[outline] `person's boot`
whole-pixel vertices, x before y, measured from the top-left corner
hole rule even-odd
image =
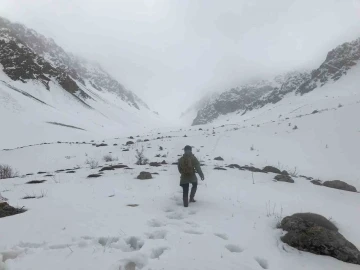
[[[194,199],[196,192],[197,188],[198,187],[194,185],[193,187],[192,185],[190,196],[190,202],[196,202],[196,200]]]
[[[188,207],[189,201],[188,202],[188,197],[183,197],[183,201],[184,207]]]

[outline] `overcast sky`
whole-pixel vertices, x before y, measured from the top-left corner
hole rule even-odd
[[[324,59],[329,50],[342,43],[360,37],[360,0],[118,0],[0,0],[0,15],[22,23],[55,40],[64,49],[97,61],[110,73],[129,89],[137,94],[155,110],[170,118],[176,117],[207,91],[222,90],[236,85],[247,79],[265,74],[267,75],[299,68],[316,68]]]

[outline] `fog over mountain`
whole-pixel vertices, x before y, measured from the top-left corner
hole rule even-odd
[[[110,0],[98,1],[77,0],[71,1],[27,0],[1,0],[0,15],[16,22],[20,22],[46,36],[52,38],[65,50],[98,62],[113,76],[166,118],[177,121],[181,112],[209,91],[222,91],[245,82],[250,79],[266,76],[272,76],[301,68],[313,70],[326,56],[327,52],[338,45],[360,36],[359,24],[360,20],[360,0],[325,0],[311,1],[307,0],[247,1],[230,0],[226,1],[190,1],[176,0],[168,1],[134,0],[114,1]]]

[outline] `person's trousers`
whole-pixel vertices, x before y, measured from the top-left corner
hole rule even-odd
[[[181,185],[183,189],[183,196],[184,206],[187,207],[189,198],[189,183],[185,184],[183,184]],[[190,194],[190,200],[193,200],[195,196],[197,188],[197,183],[192,183],[192,186]]]

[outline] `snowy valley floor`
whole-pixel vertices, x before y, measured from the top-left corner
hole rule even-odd
[[[321,128],[302,118],[297,120],[298,130],[294,130],[286,124],[269,123],[260,127],[248,127],[235,130],[230,126],[216,128],[213,135],[213,127],[194,127],[181,130],[154,130],[135,139],[150,140],[125,146],[128,138],[105,140],[108,146],[96,147],[91,144],[54,144],[33,146],[0,152],[0,163],[6,163],[17,169],[21,175],[34,173],[24,177],[1,180],[0,191],[12,206],[25,207],[28,211],[21,214],[0,219],[0,269],[16,270],[111,269],[144,269],[149,270],[172,269],[272,269],[277,270],[286,269],[342,269],[346,270],[359,269],[359,265],[348,264],[327,256],[319,256],[296,250],[281,242],[280,237],[285,233],[275,227],[281,218],[297,212],[312,212],[320,214],[332,220],[347,239],[360,249],[359,216],[360,194],[313,185],[310,181],[296,176],[293,184],[273,181],[275,174],[255,173],[234,169],[214,170],[214,166],[223,166],[234,163],[241,165],[253,165],[260,168],[266,165],[278,166],[292,171],[296,166],[299,173],[324,180],[342,179],[360,190],[359,168],[341,160],[335,145],[337,138],[332,135],[320,142],[314,137],[308,137],[309,129],[305,125],[312,125],[312,131],[321,137]],[[194,145],[194,153],[204,164],[203,169],[206,179],[198,185],[197,202],[183,209],[179,175],[175,162],[186,144]],[[91,174],[97,173],[100,168],[90,169],[86,162],[90,159],[98,160],[100,166],[122,163],[132,168],[107,171],[99,178],[86,178]],[[145,155],[152,161],[165,161],[169,164],[156,167],[135,165],[135,149],[145,148]],[[141,170],[153,173],[153,179],[145,180],[135,179]],[[109,152],[119,160],[106,163],[102,158]],[[48,180],[39,184],[24,184],[32,180]],[[55,170],[74,168],[74,173],[59,172]],[[224,161],[214,161],[215,156],[223,156]],[[21,199],[25,196],[34,196],[39,198]],[[326,117],[327,112],[313,117]],[[46,176],[37,172],[45,172],[54,176]],[[327,163],[320,162],[327,155]],[[157,154],[167,156],[155,158]],[[135,208],[128,204],[139,204]]]

